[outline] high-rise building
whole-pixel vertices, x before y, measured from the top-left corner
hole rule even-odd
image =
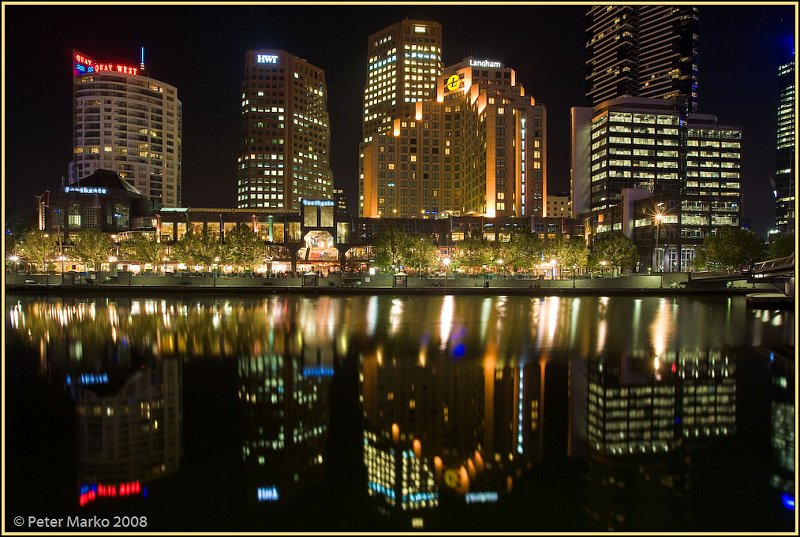
[[[546,110],[517,82],[515,71],[497,61],[468,59],[447,68],[437,82],[437,98],[416,103],[414,113],[409,117],[393,119],[391,132],[377,134],[363,149],[363,177],[361,194],[361,215],[368,217],[435,217],[445,214],[472,214],[490,216],[543,216],[546,190]]]
[[[241,97],[241,138],[237,156],[237,207],[242,208],[273,208],[295,211],[300,211],[302,199],[330,199],[333,186],[332,174],[329,163],[330,133],[325,76],[323,71],[300,58],[281,50],[255,51],[246,52]]]
[[[181,207],[182,109],[175,87],[146,76],[143,50],[140,64],[134,65],[95,60],[80,52],[73,51],[73,158],[69,170],[69,183],[76,183],[100,169],[112,170],[151,200],[167,207]]]
[[[795,174],[795,80],[794,57],[789,61],[780,66],[778,71],[780,99],[777,117],[777,166],[775,179],[776,213],[776,227],[781,233],[793,232],[795,224],[795,198],[794,194]]]
[[[376,135],[391,132],[394,119],[414,116],[417,102],[431,100],[435,94],[437,77],[442,73],[441,25],[437,22],[405,19],[368,36],[368,53],[367,81],[364,91],[363,124],[362,139],[360,146],[359,209],[363,212],[363,149]]]
[[[659,253],[652,259],[664,272],[690,267],[698,246],[705,236],[722,226],[741,226],[741,127],[721,125],[715,116],[707,114],[684,114],[685,109],[670,100],[624,97],[605,102],[593,108],[572,108],[572,202],[575,216],[592,214],[594,232],[599,234],[620,230],[636,239],[636,235],[653,237],[655,204],[661,204],[664,215],[657,233],[665,237],[655,249]],[[629,188],[654,197],[655,201],[639,200],[640,209],[649,204],[649,217],[628,206],[624,199]]]
[[[603,6],[587,7],[586,22],[586,95],[590,105],[595,106],[606,100],[624,96],[636,96],[667,99],[679,96],[683,97],[690,111],[696,111],[698,98],[698,12],[695,6]]]

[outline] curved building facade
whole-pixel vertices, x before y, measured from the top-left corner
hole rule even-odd
[[[181,180],[182,140],[182,107],[175,87],[147,76],[143,62],[136,66],[117,63],[105,63],[97,61],[75,50],[72,55],[73,65],[73,157],[69,171],[69,183],[76,183],[101,168],[114,171],[152,201],[167,207],[180,207],[182,200]]]

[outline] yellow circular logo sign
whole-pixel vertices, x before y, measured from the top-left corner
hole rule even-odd
[[[460,77],[457,75],[452,75],[447,79],[446,86],[449,91],[454,91],[459,89],[460,81]]]
[[[459,478],[456,472],[452,470],[447,470],[444,475],[444,481],[449,487],[454,488],[458,485]],[[449,80],[448,85],[449,87]]]

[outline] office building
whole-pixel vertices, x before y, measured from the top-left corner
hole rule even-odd
[[[780,99],[777,117],[777,166],[775,178],[776,213],[776,227],[779,232],[790,233],[794,231],[795,221],[795,81],[794,57],[789,61],[778,68]]]
[[[575,215],[586,215],[591,221],[594,234],[621,230],[631,238],[654,242],[656,230],[661,238],[658,244],[649,244],[654,266],[663,267],[663,271],[686,270],[690,268],[698,245],[717,228],[724,226],[741,226],[741,127],[721,125],[715,116],[707,114],[684,114],[684,110],[673,101],[625,97],[608,101],[594,108],[572,108],[572,202]],[[656,212],[663,215],[657,223],[654,219]]]
[[[391,132],[379,134],[364,148],[363,187],[361,194],[363,217],[405,217],[434,218],[446,215],[514,216],[518,217],[543,216],[546,188],[546,108],[524,92],[524,87],[517,82],[515,71],[497,61],[468,58],[447,68],[437,82],[437,99],[417,103],[412,117],[393,119]]]
[[[436,80],[442,71],[441,26],[437,22],[407,19],[385,28],[369,36],[368,51],[367,82],[364,91],[363,125],[359,164],[360,171],[359,192],[363,197],[363,148],[378,134],[384,134],[392,130],[394,120],[415,115],[417,102],[430,100],[435,94]],[[363,214],[363,198],[359,198],[359,214]]]
[[[241,96],[241,137],[237,155],[237,207],[242,208],[273,208],[300,211],[302,199],[331,199],[333,182],[329,161],[330,145],[330,131],[327,107],[327,93],[324,72],[305,60],[281,50],[257,51],[251,50],[246,53]]]
[[[74,185],[101,168],[114,171],[152,201],[167,207],[180,207],[182,202],[181,166],[182,158],[182,107],[175,87],[147,76],[142,49],[141,63],[137,65],[97,61],[80,52],[73,51],[73,159],[69,168],[69,182]]]
[[[698,8],[691,6],[603,6],[588,6],[586,16],[586,94],[588,103],[594,107],[607,100],[625,96],[636,96],[668,99],[680,96],[688,111],[696,111],[698,98]]]

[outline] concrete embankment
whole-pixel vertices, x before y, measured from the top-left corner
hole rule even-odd
[[[418,278],[401,275],[332,274],[326,277],[309,274],[301,277],[270,278],[242,276],[136,275],[129,273],[97,273],[88,281],[84,278],[69,278],[62,281],[60,274],[38,275],[7,275],[6,292],[43,295],[88,295],[161,293],[178,294],[272,294],[281,293],[317,294],[470,295],[589,296],[673,296],[696,295],[739,295],[775,289],[769,286],[756,285],[739,282],[729,287],[724,281],[711,285],[693,285],[687,274],[633,275],[614,278],[581,278],[574,280],[549,280],[503,277],[482,278],[478,277]]]

